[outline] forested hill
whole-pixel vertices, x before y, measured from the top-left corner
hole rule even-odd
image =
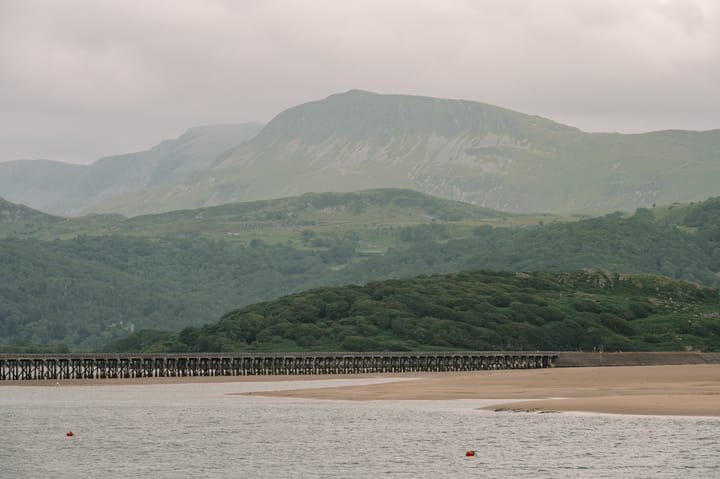
[[[410,350],[592,350],[596,348],[608,350],[720,350],[719,290],[657,276],[617,274],[596,270],[558,273],[495,273],[479,271],[374,282],[361,286],[317,289],[250,306],[226,315],[216,323],[199,328],[186,328],[178,334],[144,332],[107,345],[107,351],[147,350],[152,351],[280,351],[320,350],[331,351]]]
[[[388,248],[408,245],[407,238],[434,236],[434,223],[448,223],[443,229],[443,238],[468,236],[477,225],[513,223],[514,217],[476,206],[437,198],[409,190],[378,190],[340,194],[326,193],[129,218],[118,215],[95,215],[66,219],[52,216],[6,201],[0,204],[0,238],[0,274],[0,343],[66,343],[71,349],[99,349],[105,342],[141,328],[174,329],[211,322],[232,309],[310,287],[337,284],[336,271],[350,264],[384,252]]]
[[[517,271],[564,270],[592,267],[631,273],[653,273],[710,285],[717,285],[720,265],[720,211],[717,207],[720,201],[714,199],[707,202],[685,208],[684,212],[675,219],[679,224],[656,219],[651,210],[639,210],[632,218],[616,214],[576,222],[548,224],[534,228],[500,228],[478,227],[472,237],[447,241],[442,243],[420,240],[411,248],[389,251],[381,258],[371,258],[366,262],[352,265],[337,274],[349,281],[365,282],[373,279],[410,276],[421,270],[428,272],[452,272],[467,268]]]
[[[617,214],[567,223],[556,222],[554,217],[535,218],[530,225],[525,217],[494,216],[468,205],[433,203],[426,197],[392,189],[354,195],[312,195],[284,203],[280,200],[257,206],[230,205],[216,209],[173,213],[181,222],[158,222],[156,232],[174,233],[164,237],[150,238],[79,235],[66,240],[43,241],[16,236],[0,240],[0,311],[0,337],[5,344],[18,341],[42,344],[61,342],[76,350],[98,349],[107,342],[137,330],[150,328],[176,331],[184,327],[206,324],[237,308],[311,288],[366,283],[370,281],[476,269],[506,271],[560,271],[591,267],[630,273],[659,274],[716,286],[720,269],[720,199],[689,205],[674,205],[639,211],[630,218]],[[132,220],[140,233],[143,217]],[[123,221],[103,217],[86,221]]]

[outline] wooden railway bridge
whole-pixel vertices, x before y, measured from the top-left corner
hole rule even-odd
[[[98,354],[90,353],[68,354],[0,354],[0,381],[27,380],[40,380],[163,377],[285,375],[311,375],[375,373],[465,371],[503,369],[524,369],[553,367],[558,353],[544,352],[357,352],[284,353],[188,353],[166,354]]]

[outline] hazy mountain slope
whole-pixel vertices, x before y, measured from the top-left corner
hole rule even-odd
[[[192,128],[176,139],[164,141],[147,151],[103,158],[92,164],[84,166],[44,161],[19,161],[0,164],[0,194],[12,201],[25,204],[38,209],[56,214],[74,215],[92,206],[102,199],[125,193],[133,192],[182,177],[192,172],[207,168],[214,163],[220,154],[253,137],[262,127],[258,124],[242,124],[238,125],[215,125]]]
[[[68,193],[62,200],[73,209],[69,213],[75,213],[89,208],[98,201],[123,193],[137,191],[147,187],[165,183],[193,172],[207,168],[214,163],[219,155],[252,137],[259,131],[261,126],[256,124],[243,124],[239,125],[215,125],[192,128],[175,140],[165,140],[148,151],[104,158],[94,163],[83,178],[77,190]]]
[[[633,211],[639,207],[650,207],[656,204],[671,204],[675,202],[701,201],[720,192],[720,130],[700,132],[670,130],[632,135],[595,133],[578,135],[558,151],[557,162],[562,167],[554,183],[573,206],[573,210],[595,211],[602,210],[614,210]]]
[[[0,162],[0,195],[12,202],[27,205],[39,210],[59,214],[64,214],[58,206],[59,200],[70,191],[77,189],[88,167],[86,166],[46,160],[19,160],[17,161]]]
[[[64,218],[50,215],[25,206],[10,202],[0,197],[0,236],[13,235],[23,235],[34,234],[37,230],[48,228],[59,223],[67,221]]]
[[[720,177],[720,130],[705,132],[664,131],[638,135],[588,133],[535,116],[531,116],[475,102],[351,91],[289,109],[276,116],[255,138],[223,156],[211,169],[194,173],[186,178],[130,196],[122,196],[97,206],[97,210],[134,214],[294,195],[310,191],[347,191],[385,187],[403,187],[500,210],[514,212],[548,211],[560,213],[623,210],[630,211],[657,203],[699,200],[715,195]]]

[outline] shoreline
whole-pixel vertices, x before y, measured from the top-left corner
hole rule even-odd
[[[0,381],[0,392],[4,386],[23,387],[50,387],[61,386],[67,387],[108,386],[116,385],[127,386],[134,386],[178,384],[213,383],[256,382],[260,382],[311,381],[340,379],[399,378],[422,378],[434,375],[440,375],[449,373],[425,372],[418,372],[414,373],[364,373],[356,374],[272,375],[240,376],[199,376],[165,377],[116,378],[98,379],[64,379],[14,380]]]
[[[491,411],[558,412],[563,411],[641,415],[704,416],[720,417],[720,364],[698,365],[630,366],[532,369],[440,373],[436,372],[416,373],[274,376],[230,376],[60,380],[60,387],[155,385],[194,383],[274,382],[379,378],[414,379],[363,385],[297,388],[289,390],[253,392],[252,396],[289,397],[313,399],[366,401],[381,400],[443,400],[466,399],[498,400],[498,404],[483,408]],[[58,380],[38,380],[34,381],[2,381],[1,386],[44,387],[57,386]]]
[[[412,381],[318,389],[301,389],[256,393],[263,396],[366,401],[371,400],[442,400],[465,399],[496,399],[503,402],[482,409],[494,411],[549,412],[580,412],[643,415],[704,416],[720,417],[720,364],[706,365],[632,366],[540,369],[530,370],[504,370],[455,373]]]

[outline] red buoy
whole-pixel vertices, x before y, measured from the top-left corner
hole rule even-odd
[[[466,451],[466,455],[467,457],[474,456],[475,456],[475,451],[471,450],[467,450],[469,451]]]
[[[75,435],[74,434],[72,431],[68,431],[66,434],[67,437],[71,437]]]

